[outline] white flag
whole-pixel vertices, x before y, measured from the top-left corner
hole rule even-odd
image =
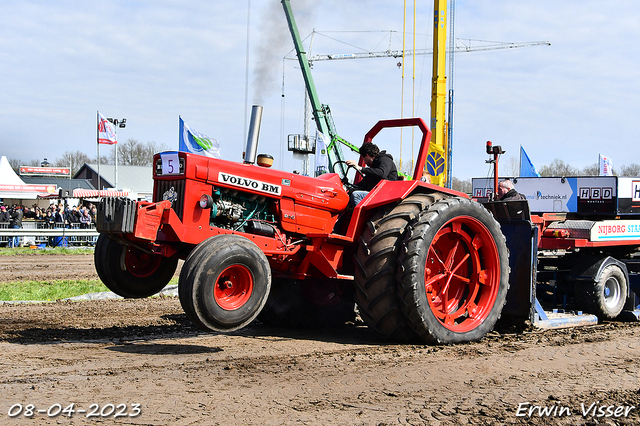
[[[189,152],[214,158],[221,158],[220,151],[220,145],[218,141],[194,130],[190,129],[190,128],[179,115],[179,151],[185,152]]]
[[[117,138],[115,129],[113,125],[103,116],[98,112],[98,144],[117,144]]]
[[[613,176],[613,165],[612,160],[608,157],[603,156],[599,153],[599,176]]]
[[[315,175],[318,176],[324,173],[327,173],[329,164],[327,148],[329,143],[327,136],[321,133],[322,132],[317,132],[315,152]]]

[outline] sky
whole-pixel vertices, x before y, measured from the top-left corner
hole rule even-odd
[[[177,149],[179,115],[192,128],[219,141],[223,158],[241,162],[251,105],[264,106],[258,151],[274,155],[276,169],[301,170],[302,162],[285,149],[287,135],[304,132],[304,85],[294,52],[282,7],[279,0],[219,0],[213,1],[121,0],[1,0],[0,5],[0,154],[26,163],[46,158],[50,161],[77,150],[96,157],[96,113],[127,121],[127,127],[117,131],[120,142],[131,138]],[[600,153],[613,159],[614,167],[640,162],[636,149],[640,126],[640,2],[632,0],[593,1],[589,0],[552,1],[456,0],[455,31],[458,46],[467,39],[504,42],[550,41],[551,45],[455,54],[454,74],[453,176],[464,180],[491,174],[484,145],[489,140],[505,149],[501,164],[516,159],[521,145],[538,169],[558,158],[578,168],[595,164]],[[330,105],[338,134],[358,147],[367,131],[380,119],[420,116],[429,124],[431,87],[431,55],[407,56],[404,69],[397,67],[399,59],[389,58],[314,62],[312,73],[321,103]],[[310,55],[351,53],[402,49],[404,0],[291,0],[297,23]],[[420,137],[403,130],[401,156],[399,131],[384,132],[373,141],[407,164],[411,159],[411,146],[416,152]],[[432,44],[433,1],[416,3],[416,49],[430,48]],[[408,1],[406,47],[413,48],[413,4]],[[113,148],[101,145],[101,156]]]

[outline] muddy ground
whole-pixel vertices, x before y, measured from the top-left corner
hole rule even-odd
[[[364,425],[421,424],[437,425],[566,424],[640,424],[640,325],[614,322],[587,327],[553,331],[493,332],[481,342],[454,346],[393,345],[380,341],[359,323],[332,330],[275,329],[256,323],[241,332],[227,335],[198,331],[186,318],[176,298],[153,298],[142,300],[111,300],[0,305],[0,425],[36,424],[241,425],[319,424]],[[95,277],[91,256],[23,256],[16,258],[0,257],[0,281],[60,276]],[[53,414],[74,404],[71,417]]]

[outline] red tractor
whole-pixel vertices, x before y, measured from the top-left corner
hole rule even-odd
[[[422,142],[412,180],[382,181],[352,210],[348,209],[350,179],[331,172],[315,178],[268,168],[269,156],[259,156],[256,165],[257,139],[254,123],[243,163],[239,163],[181,152],[166,152],[154,155],[154,202],[136,202],[124,199],[107,200],[100,205],[98,220],[99,237],[95,252],[96,271],[107,287],[123,297],[140,298],[157,293],[171,280],[179,259],[186,259],[180,274],[178,289],[182,307],[190,319],[202,329],[227,332],[242,328],[258,317],[268,324],[341,322],[354,317],[354,301],[364,322],[379,335],[394,341],[420,341],[428,343],[453,343],[479,340],[493,328],[503,309],[508,288],[508,250],[499,224],[485,208],[462,193],[421,182],[431,134],[421,118],[380,121],[365,135],[364,143],[369,143],[385,127],[417,126],[422,132]]]

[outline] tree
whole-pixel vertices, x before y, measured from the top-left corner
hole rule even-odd
[[[637,163],[633,163],[627,166],[622,166],[620,170],[619,176],[635,177],[639,177],[640,175],[640,165],[636,164]]]
[[[466,180],[461,180],[453,176],[452,181],[452,189],[469,194],[471,194],[472,190],[472,183],[470,179]]]
[[[19,169],[21,165],[21,160],[12,158],[8,158],[8,161],[11,167],[14,171],[14,172],[19,173]]]
[[[41,161],[36,159],[32,159],[32,160],[28,162],[24,162],[20,159],[10,158],[8,158],[8,161],[11,167],[14,171],[16,174],[20,174],[20,167],[23,166],[37,167],[41,165]]]
[[[134,139],[130,138],[125,142],[119,143],[116,146],[118,153],[118,164],[121,165],[147,166],[152,165],[153,155],[158,152],[164,151],[169,149],[166,145],[162,144],[158,145],[154,142],[141,143]],[[115,151],[114,149],[110,155],[110,163],[115,165]]]
[[[598,176],[599,174],[599,165],[598,163],[594,163],[594,164],[587,166],[582,169],[582,171],[581,175],[586,176]]]
[[[539,171],[540,175],[544,177],[553,177],[572,176],[576,176],[580,175],[580,170],[565,163],[561,159],[556,159],[548,166],[542,166]]]
[[[91,162],[95,164],[110,164],[109,157],[109,156],[104,155],[100,155],[99,159],[96,157],[91,159]]]
[[[74,176],[80,169],[84,164],[90,161],[88,155],[78,150],[74,152],[66,151],[61,157],[55,160],[55,164],[59,167],[69,167],[71,171],[71,176]]]
[[[409,161],[405,161],[401,169],[398,161],[400,160],[394,160],[394,162],[398,171],[399,172],[403,173],[408,176],[413,176],[414,171],[412,168],[413,163]]]
[[[517,159],[513,156],[511,156],[506,162],[502,163],[503,167],[504,174],[507,176],[511,176],[515,177],[519,176],[519,164],[518,159]]]

